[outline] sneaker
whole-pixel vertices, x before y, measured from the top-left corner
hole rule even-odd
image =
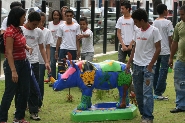
[[[23,119],[21,120],[14,119],[13,122],[14,123],[31,123]],[[5,123],[6,123],[6,122],[5,121]]]
[[[15,119],[14,118],[13,123],[19,123],[19,120]]]
[[[167,97],[155,95],[152,97],[156,100],[169,100],[169,98]]]
[[[142,119],[141,123],[153,123],[153,120],[146,119]]]
[[[30,118],[37,121],[41,120],[39,116],[38,117],[38,113],[32,113],[30,116]]]
[[[185,112],[185,110],[182,110],[178,108],[176,108],[169,111],[172,113],[174,113]]]

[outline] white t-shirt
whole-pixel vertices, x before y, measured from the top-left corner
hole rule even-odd
[[[39,62],[39,57],[38,52],[39,48],[38,50],[38,44],[42,44],[44,41],[44,36],[42,30],[38,28],[33,29],[35,30],[30,30],[26,28],[23,26],[21,26],[24,36],[25,36],[27,45],[31,47],[33,50],[31,55],[30,56],[29,52],[26,51],[26,55],[28,59],[31,64]]]
[[[50,30],[46,28],[45,27],[42,31],[45,39],[43,43],[45,49],[47,47],[45,46],[51,43],[49,42],[53,42],[53,38],[52,34]],[[39,54],[39,64],[45,64],[44,60],[40,52],[40,50],[38,50]]]
[[[146,31],[143,31],[140,29],[139,28],[135,36],[134,40],[136,43],[135,51],[133,61],[134,59],[134,64],[138,65],[139,66],[145,66],[149,65],[149,64],[151,61],[153,57],[156,50],[155,45],[155,43],[161,40],[162,39],[158,29],[155,27],[151,25],[150,26]]]
[[[93,41],[93,32],[89,29],[87,29],[84,33],[82,30],[82,34],[89,34],[90,36],[86,38],[82,38],[82,46],[81,53],[94,52]]]
[[[8,17],[4,18],[4,19],[1,25],[1,30],[6,30],[7,26],[7,21]]]
[[[174,32],[173,26],[171,21],[166,19],[159,19],[161,20],[156,20],[153,22],[153,26],[157,27],[158,28],[160,33],[162,37],[161,44],[161,50],[160,55],[168,55],[170,54],[170,50],[168,36],[172,36],[173,34],[173,30]]]
[[[72,17],[72,22],[77,23],[79,23],[73,18]]]
[[[80,34],[80,25],[76,23],[73,22],[71,25],[67,25],[66,23],[60,25],[57,32],[57,36],[62,38],[62,42],[60,46],[60,49],[76,50],[77,50],[76,41],[76,36]]]
[[[101,17],[104,17],[104,7],[101,7],[100,9],[101,13]]]
[[[59,27],[63,22],[64,21],[60,21],[60,23],[56,25],[53,24],[53,21],[51,21],[50,23],[49,21],[48,28],[52,33],[53,39],[55,41],[51,42],[50,46],[51,44],[51,47],[56,47],[56,44],[58,37],[56,34],[57,34],[57,31]]]
[[[128,19],[124,19],[124,16],[121,16],[118,20],[116,24],[116,28],[121,29],[121,36],[124,44],[126,45],[130,45],[131,42],[133,38],[134,32],[136,27],[134,26],[134,22],[132,18]]]

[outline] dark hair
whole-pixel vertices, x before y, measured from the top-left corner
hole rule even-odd
[[[36,21],[40,21],[41,19],[41,17],[39,13],[35,11],[33,12],[31,12],[28,16],[28,20],[31,22]]]
[[[122,2],[121,5],[122,6],[124,6],[127,10],[129,7],[129,12],[131,10],[131,6],[130,2],[124,1],[126,2]]]
[[[42,16],[46,17],[46,14],[44,12],[40,12],[40,16]]]
[[[58,12],[59,16],[59,20],[62,20],[62,18],[61,14],[59,10],[53,10],[51,16],[52,20],[54,20],[53,17],[55,11]]]
[[[86,17],[82,17],[81,16],[80,21],[85,21],[87,25],[88,23],[87,18]]]
[[[167,10],[167,6],[164,4],[158,4],[157,7],[157,12],[159,15],[163,14],[164,11]]]
[[[7,23],[7,27],[11,25],[16,26],[14,27],[19,27],[20,25],[20,19],[26,12],[23,8],[19,7],[15,7],[11,9],[8,16]]]
[[[10,9],[12,9],[12,8],[17,6],[22,7],[22,3],[18,2],[19,1],[15,1],[10,4]]]
[[[42,17],[43,15],[46,19],[46,14],[44,12],[40,12],[40,16]],[[46,21],[44,24],[44,28],[46,25]]]
[[[184,10],[185,13],[185,5],[184,5],[182,6],[181,6],[179,10]]]
[[[143,20],[146,22],[148,22],[148,16],[145,10],[140,8],[134,11],[133,12],[131,16],[132,16],[132,18],[140,21]]]
[[[72,9],[67,9],[65,13],[66,16],[66,13],[72,13],[74,16],[74,13]]]

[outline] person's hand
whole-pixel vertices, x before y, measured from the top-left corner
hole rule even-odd
[[[128,62],[125,69],[126,73],[129,73],[130,69],[130,63]]]
[[[45,66],[49,74],[50,72],[51,74],[51,72],[50,64],[49,63],[45,63]]]
[[[150,72],[152,72],[152,67],[154,66],[149,64],[147,67],[147,70]]]
[[[127,51],[128,49],[126,46],[122,45],[122,51]]]
[[[26,44],[26,49],[29,53],[31,55],[33,51],[33,48],[32,48],[27,45]]]
[[[55,59],[58,60],[59,59],[58,56],[58,52],[55,51]]]
[[[132,45],[129,45],[128,48],[128,50],[132,50]]]
[[[77,37],[78,40],[81,40],[83,38],[83,34],[79,34]]]
[[[28,51],[30,54],[31,55],[33,51],[33,48],[30,47],[29,46]]]
[[[18,75],[15,69],[13,72],[12,70],[12,80],[15,84],[16,83],[18,82]]]
[[[173,59],[170,58],[168,62],[169,67],[172,68],[173,68]]]

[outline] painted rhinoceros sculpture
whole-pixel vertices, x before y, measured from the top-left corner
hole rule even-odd
[[[58,79],[53,85],[53,89],[56,91],[60,91],[66,88],[77,87],[79,87],[82,91],[81,103],[77,106],[78,111],[79,110],[86,110],[91,107],[92,103],[91,102],[92,92],[94,88],[99,89],[106,90],[110,89],[117,88],[119,92],[119,101],[116,106],[118,107],[116,108],[125,108],[129,105],[128,90],[129,87],[131,82],[131,76],[130,74],[126,74],[125,70],[126,64],[117,61],[111,60],[106,60],[106,61],[99,63],[93,63],[86,61],[79,61],[75,63],[74,61],[66,62],[70,65],[69,66],[65,73],[61,74],[58,74]]]

